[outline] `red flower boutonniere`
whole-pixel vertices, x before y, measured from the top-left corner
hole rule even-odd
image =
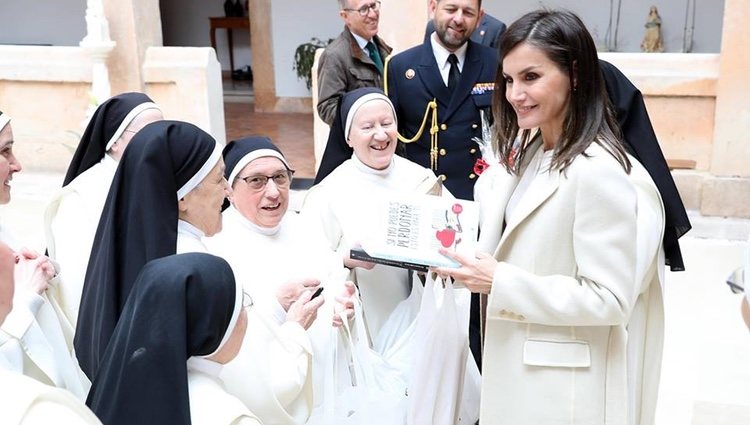
[[[478,175],[477,176],[481,175],[483,171],[487,169],[490,165],[482,158],[478,158],[475,163],[473,169],[474,174]]]

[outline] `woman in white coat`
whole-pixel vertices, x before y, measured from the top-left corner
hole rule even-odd
[[[644,168],[626,155],[610,111],[593,40],[578,17],[569,12],[543,10],[529,13],[511,25],[502,37],[493,111],[495,117],[501,162],[483,173],[474,191],[482,206],[481,251],[476,258],[456,257],[462,268],[437,270],[465,283],[472,291],[487,294],[481,422],[496,424],[541,423],[572,424],[652,424],[661,355],[663,316],[660,284],[660,242],[665,220],[659,195]]]

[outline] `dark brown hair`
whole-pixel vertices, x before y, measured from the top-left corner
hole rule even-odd
[[[556,141],[551,168],[565,170],[579,154],[583,154],[592,142],[598,143],[616,159],[629,174],[631,166],[619,137],[619,130],[610,106],[593,39],[578,16],[569,11],[539,10],[525,15],[508,27],[500,41],[500,55],[493,100],[493,113],[496,126],[497,148],[502,163],[512,173],[519,175],[526,151],[532,140],[532,130],[519,130],[516,112],[506,98],[506,86],[503,74],[503,58],[521,43],[527,43],[539,49],[564,72],[568,74],[572,91],[560,139]],[[520,132],[520,143],[514,152],[514,143]]]

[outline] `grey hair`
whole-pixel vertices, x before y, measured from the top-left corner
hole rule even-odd
[[[338,0],[338,3],[341,10],[348,8],[349,4],[348,5],[348,0]]]

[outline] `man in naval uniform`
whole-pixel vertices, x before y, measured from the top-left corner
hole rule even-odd
[[[473,186],[477,176],[474,172],[474,165],[481,155],[473,137],[481,137],[482,124],[479,112],[483,110],[489,120],[497,61],[496,51],[469,40],[482,17],[481,0],[430,0],[430,12],[436,29],[426,42],[392,57],[387,66],[387,92],[395,107],[399,123],[399,131],[405,143],[405,156],[416,163],[430,168],[443,180],[446,187],[458,198],[473,200]]]
[[[386,66],[387,92],[393,103],[398,119],[399,132],[405,142],[405,157],[417,163],[432,169],[444,183],[445,187],[458,198],[472,200],[474,183],[477,177],[474,169],[481,154],[474,137],[482,137],[481,110],[489,120],[495,76],[497,69],[497,52],[469,39],[482,18],[481,0],[431,0],[429,7],[436,31],[422,44],[393,56]],[[481,368],[481,349],[479,307],[479,297],[473,295],[470,329],[470,346],[477,363]]]

